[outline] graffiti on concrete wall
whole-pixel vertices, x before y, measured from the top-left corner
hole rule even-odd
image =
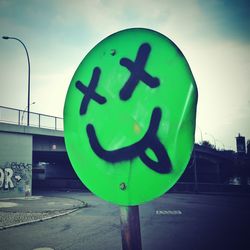
[[[32,164],[19,162],[7,162],[2,166],[0,166],[0,190],[4,190],[4,191],[17,189],[20,192],[28,192],[28,194],[31,190],[31,182]]]

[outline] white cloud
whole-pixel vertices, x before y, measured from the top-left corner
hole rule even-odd
[[[0,17],[1,27],[4,32],[9,32],[23,37],[29,41],[29,48],[32,53],[32,97],[37,103],[31,108],[39,112],[62,116],[62,112],[65,94],[73,73],[85,54],[99,41],[112,33],[130,27],[145,27],[157,30],[172,39],[182,51],[187,59],[197,82],[199,91],[198,124],[202,131],[213,134],[215,138],[227,145],[234,146],[234,137],[239,131],[250,139],[250,132],[245,125],[250,123],[249,110],[249,83],[248,85],[250,63],[249,54],[250,49],[249,44],[242,43],[238,40],[229,40],[222,37],[215,28],[216,21],[209,19],[197,0],[185,1],[164,0],[152,1],[135,1],[131,0],[123,1],[102,1],[98,0],[88,1],[76,0],[72,1],[62,0],[54,2],[47,1],[48,7],[53,12],[53,16],[45,16],[51,25],[47,30],[32,30],[32,26],[26,27],[24,23],[20,23],[14,18]],[[26,71],[11,69],[11,73],[0,76],[1,86],[4,83],[6,93],[10,93],[11,82],[19,82],[16,86],[26,86]],[[1,95],[1,100],[5,100],[3,104],[12,106],[19,101],[20,109],[26,104],[26,90],[17,87],[17,93],[11,101]],[[12,65],[13,56],[7,57],[6,49],[11,54],[11,49],[14,45],[9,46],[1,44],[0,49],[6,57],[0,60],[0,67],[8,71],[7,65]],[[78,29],[73,38],[80,43],[70,44],[70,40],[64,41],[57,35],[60,29],[65,35]],[[35,26],[39,22],[31,16]],[[23,51],[19,47],[20,55],[23,59]],[[32,13],[32,5],[29,8]]]

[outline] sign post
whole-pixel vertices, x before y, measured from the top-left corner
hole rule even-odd
[[[142,249],[141,242],[140,223],[139,212],[139,206],[120,206],[120,217],[121,227],[122,245],[122,249],[125,250],[140,250]]]
[[[184,171],[189,161],[193,149],[194,141],[197,97],[198,96],[196,84],[188,64],[183,54],[175,44],[165,36],[155,31],[141,28],[135,28],[120,31],[109,36],[96,45],[81,62],[72,79],[67,94],[64,107],[64,124],[65,142],[68,155],[74,169],[80,179],[88,189],[98,196],[107,201],[120,206],[121,228],[123,249],[141,249],[139,210],[138,205],[151,201],[161,196],[175,184]]]

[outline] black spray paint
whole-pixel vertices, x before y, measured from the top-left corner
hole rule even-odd
[[[166,173],[170,172],[171,168],[171,163],[165,148],[159,140],[157,136],[157,133],[161,119],[161,108],[155,108],[152,113],[149,127],[146,133],[143,138],[139,141],[135,143],[130,146],[111,151],[105,150],[100,144],[96,134],[94,126],[92,124],[88,124],[86,130],[87,128],[87,133],[91,147],[95,154],[104,160],[113,163],[131,160],[139,156],[143,163],[153,170],[159,173]],[[157,162],[151,159],[147,156],[146,151],[149,147],[155,154],[158,160]]]
[[[128,69],[131,73],[130,77],[129,78],[123,87],[120,91],[120,98],[123,100],[127,100],[131,97],[133,92],[137,86],[140,80],[141,81],[143,82],[151,88],[155,88],[159,86],[161,84],[160,83],[159,79],[148,74],[144,69],[151,50],[151,46],[147,43],[145,43],[140,46],[136,57],[135,62],[134,62],[127,58],[123,58],[120,60],[120,64]]]
[[[108,162],[113,163],[124,161],[130,161],[137,157],[139,157],[146,166],[155,171],[162,174],[170,172],[172,167],[168,154],[164,146],[157,137],[157,133],[161,119],[162,112],[159,107],[155,107],[152,113],[149,126],[147,132],[141,140],[129,146],[111,151],[104,149],[99,142],[93,124],[88,124],[86,129],[90,145],[95,154],[102,159]],[[144,69],[148,59],[151,49],[150,45],[148,43],[144,43],[139,48],[134,62],[127,58],[121,58],[120,65],[125,67],[131,72],[130,76],[120,91],[119,95],[121,100],[125,101],[131,98],[139,82],[143,82],[151,88],[157,88],[160,84],[158,77],[153,77],[149,74]],[[106,98],[95,92],[101,73],[101,68],[95,67],[93,71],[92,78],[88,87],[84,85],[79,81],[76,82],[76,88],[81,91],[84,95],[80,108],[80,115],[86,114],[89,102],[92,99],[101,105],[107,102]],[[145,152],[150,148],[154,153],[157,159],[157,161],[152,160]]]
[[[97,103],[102,104],[106,103],[106,98],[102,96],[95,92],[100,76],[101,71],[100,68],[96,67],[95,67],[93,71],[92,77],[88,87],[84,86],[82,82],[78,81],[76,83],[76,88],[81,91],[84,95],[84,97],[81,103],[80,110],[80,115],[86,114],[88,106],[89,103],[91,99],[95,100]]]

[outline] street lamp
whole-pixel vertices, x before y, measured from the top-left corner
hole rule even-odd
[[[202,131],[199,126],[196,127],[199,129],[201,138],[201,145],[203,141],[203,136]]]
[[[215,147],[216,150],[216,140],[214,136],[210,134],[206,133],[204,134],[208,135],[213,138]]]
[[[25,50],[27,56],[28,64],[28,101],[27,108],[28,106],[27,122],[27,126],[29,126],[30,122],[29,124],[30,108],[30,61],[28,51],[24,43],[19,39],[14,37],[5,36],[1,37],[6,40],[11,39],[16,40],[22,44]]]
[[[223,150],[225,150],[225,144],[221,141],[217,139],[215,140],[218,142],[220,142],[223,147]]]
[[[21,122],[21,125],[23,125],[23,121],[24,115],[25,112],[28,107],[27,105],[22,114]],[[36,103],[34,102],[33,101],[30,105],[30,106]]]

